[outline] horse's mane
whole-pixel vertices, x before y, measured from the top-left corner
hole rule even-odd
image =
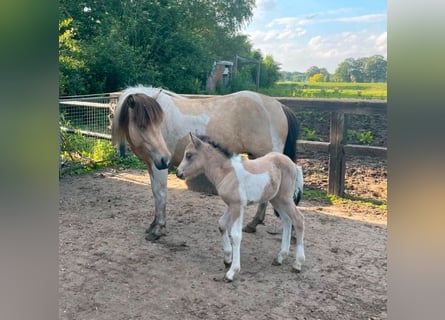
[[[125,141],[126,133],[128,130],[129,121],[134,121],[139,128],[143,130],[152,125],[157,125],[161,123],[163,119],[164,113],[159,103],[145,92],[134,90],[137,88],[129,88],[123,92],[119,99],[113,119],[112,128],[113,143],[122,143]],[[131,120],[129,111],[130,107],[133,111]]]
[[[234,156],[234,154],[223,147],[219,144],[212,140],[209,136],[205,135],[198,135],[197,137],[204,142],[208,143],[209,144],[221,153],[226,157],[230,159],[230,158]]]

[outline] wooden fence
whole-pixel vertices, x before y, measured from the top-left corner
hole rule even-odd
[[[345,119],[345,114],[359,114],[364,115],[383,114],[387,114],[387,101],[356,100],[313,99],[293,98],[289,98],[276,98],[282,103],[286,105],[295,112],[302,111],[330,112],[330,135],[329,142],[319,142],[299,140],[298,147],[303,150],[311,151],[324,152],[329,154],[328,188],[327,192],[334,195],[340,196],[344,196],[344,187],[346,155],[369,156],[383,158],[387,158],[387,147],[381,147],[345,144],[345,134],[346,130]]]
[[[274,97],[295,112],[301,111],[330,112],[330,133],[329,142],[321,142],[302,140],[297,140],[297,146],[300,151],[311,151],[329,153],[328,178],[328,193],[342,197],[344,194],[344,186],[346,162],[346,155],[367,156],[382,158],[387,158],[387,147],[382,147],[346,144],[345,134],[347,128],[345,122],[345,114],[357,114],[364,115],[387,114],[387,101],[376,100],[336,99],[324,99],[281,97]],[[208,98],[208,95],[184,95],[191,98]]]
[[[329,155],[328,188],[327,193],[339,196],[344,196],[344,187],[346,160],[346,155],[361,156],[368,156],[382,158],[386,158],[387,154],[387,147],[381,147],[346,144],[345,134],[346,130],[345,118],[345,114],[359,114],[364,115],[387,114],[387,101],[340,99],[316,99],[302,98],[276,97],[277,100],[286,105],[295,112],[303,111],[324,112],[330,112],[330,133],[329,142],[321,142],[302,140],[297,140],[297,146],[300,151],[310,151],[328,153]],[[84,135],[94,136],[98,138],[107,139],[111,138],[110,134],[97,133],[85,131]],[[209,98],[209,95],[183,95],[192,98]],[[76,105],[75,101],[61,101],[62,104],[71,105]],[[118,94],[114,93],[112,99],[108,98],[114,102]],[[108,104],[94,107],[107,107],[111,106]],[[74,130],[70,129],[62,128],[69,132]]]

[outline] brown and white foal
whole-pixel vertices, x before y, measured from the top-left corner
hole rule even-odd
[[[225,275],[226,280],[231,281],[240,270],[240,244],[242,236],[243,213],[247,205],[270,201],[274,209],[280,216],[283,227],[281,247],[278,257],[274,260],[274,264],[281,265],[284,259],[289,253],[292,224],[296,231],[296,246],[295,261],[292,268],[299,273],[305,260],[304,247],[304,217],[293,202],[293,197],[297,180],[297,166],[286,156],[280,153],[272,152],[254,160],[244,159],[239,155],[230,153],[212,141],[206,136],[196,136],[190,133],[190,142],[185,150],[184,156],[177,170],[177,176],[181,179],[191,178],[201,173],[205,174],[211,183],[213,183],[222,199],[228,206],[228,211],[219,219],[219,228],[223,236],[224,252],[224,264],[231,267]]]

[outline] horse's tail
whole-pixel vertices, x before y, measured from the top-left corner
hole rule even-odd
[[[293,111],[288,107],[282,104],[282,109],[286,116],[288,124],[288,133],[286,139],[284,148],[283,153],[288,156],[291,160],[295,162],[297,157],[297,141],[299,134],[299,124],[297,119]]]
[[[282,105],[283,110],[286,116],[288,123],[288,132],[285,144],[283,153],[289,157],[294,163],[297,159],[297,141],[299,134],[299,123],[293,111],[289,107]],[[303,187],[304,183],[302,166],[296,165],[297,169],[297,180],[296,189],[294,193],[293,200],[296,206],[300,201],[303,194]]]

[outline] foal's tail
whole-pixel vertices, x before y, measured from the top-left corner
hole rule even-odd
[[[297,187],[294,193],[293,200],[296,206],[297,205],[298,205],[300,201],[303,194],[303,188],[304,184],[303,171],[301,166],[297,165],[296,164],[297,172],[297,183],[296,187]]]
[[[295,162],[297,157],[297,153],[296,151],[297,145],[297,141],[299,134],[299,124],[297,119],[293,111],[288,107],[282,104],[282,109],[286,116],[288,124],[288,133],[286,139],[284,148],[283,153],[288,156],[291,160]]]

